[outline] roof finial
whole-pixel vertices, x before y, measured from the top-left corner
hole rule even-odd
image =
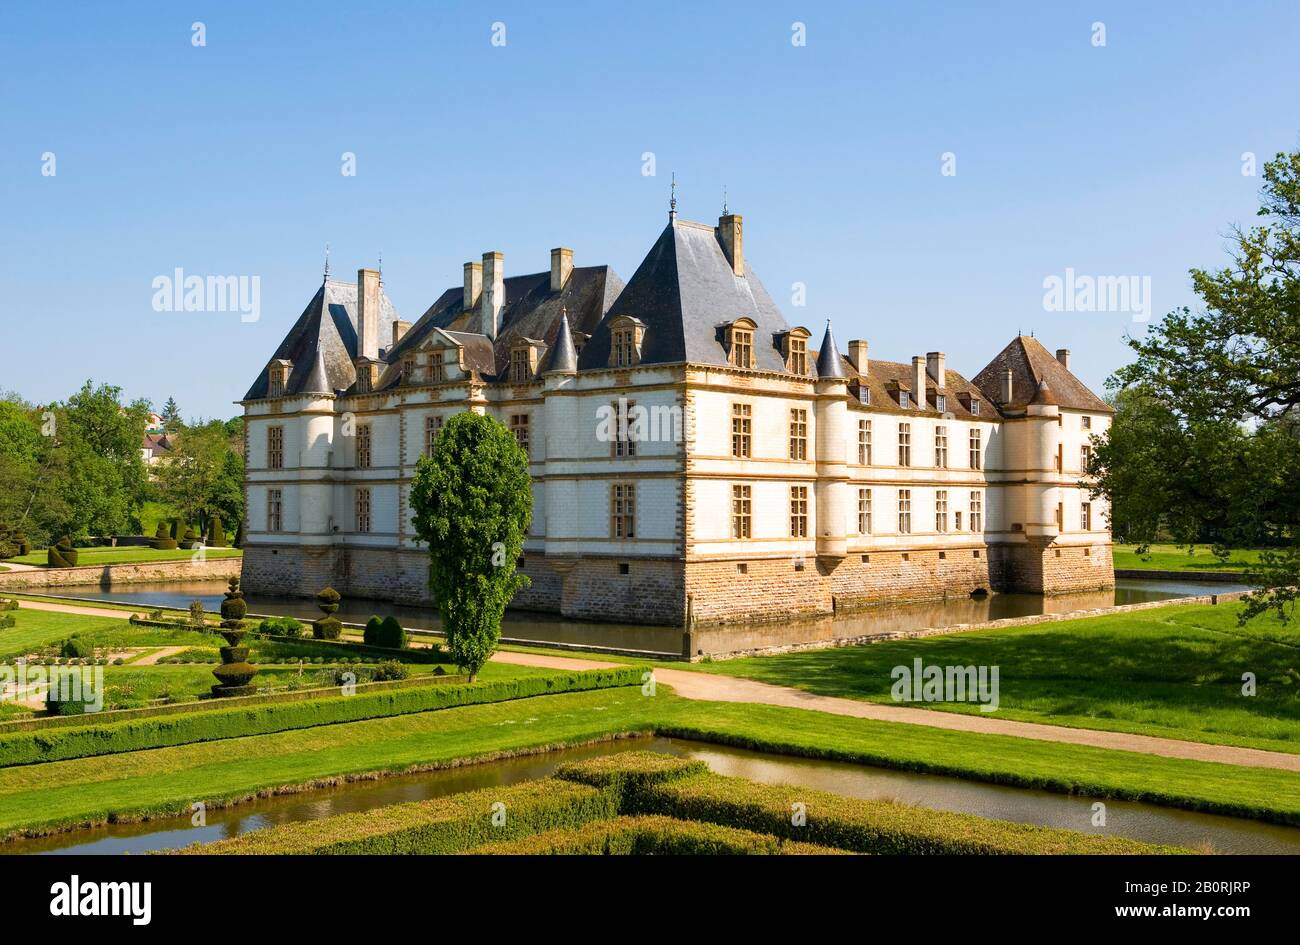
[[[670,221],[675,220],[677,215],[676,208],[677,204],[676,195],[676,191],[675,172],[673,172],[671,179],[670,217]]]
[[[325,260],[323,281],[328,281],[329,273],[329,268],[330,246],[327,241],[325,248]]]
[[[723,189],[722,214],[724,217],[728,215],[727,194],[727,189],[725,183]]]
[[[378,256],[378,264],[377,268],[378,274],[378,282],[382,287],[382,250],[380,250]]]

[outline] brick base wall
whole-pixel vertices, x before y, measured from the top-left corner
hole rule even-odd
[[[1090,546],[1053,544],[1044,546],[1038,543],[1005,546],[1006,567],[1004,589],[1046,594],[1066,593],[1111,588],[1115,584],[1111,544],[1105,542]]]
[[[241,576],[241,557],[209,558],[199,564],[188,559],[165,562],[144,562],[48,569],[37,568],[0,572],[0,591],[96,585],[106,587],[136,583],[227,579]]]

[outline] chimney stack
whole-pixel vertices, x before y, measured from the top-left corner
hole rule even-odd
[[[482,269],[483,289],[481,294],[480,315],[480,329],[482,333],[495,340],[500,330],[500,320],[505,301],[503,256],[502,252],[485,252],[482,258]]]
[[[401,321],[394,321],[392,328],[392,347],[395,347],[411,326],[411,322]]]
[[[725,255],[732,268],[734,274],[738,276],[744,276],[742,217],[737,214],[728,214],[719,218],[719,222],[716,233]]]
[[[928,352],[926,356],[927,366],[927,373],[934,382],[937,388],[946,388],[946,355],[942,352]]]
[[[558,292],[562,290],[567,282],[573,268],[573,250],[569,248],[559,247],[551,249],[551,267],[550,288],[552,292]]]
[[[1012,369],[1008,368],[1003,372],[1002,387],[1002,403],[1005,404],[1011,403],[1013,398],[1013,373]]]
[[[867,375],[869,366],[868,349],[868,341],[860,340],[850,340],[848,343],[849,361],[860,375]]]
[[[1056,350],[1056,359],[1066,370],[1070,370],[1070,350],[1062,348]]]
[[[916,407],[923,409],[927,406],[928,400],[926,394],[926,359],[921,356],[914,356],[912,360],[912,376],[913,396]]]
[[[359,356],[374,360],[378,358],[380,305],[379,271],[373,269],[362,268],[357,273],[358,321],[357,327]]]
[[[464,267],[464,286],[462,312],[471,312],[479,308],[482,290],[482,264],[478,262],[465,262]]]

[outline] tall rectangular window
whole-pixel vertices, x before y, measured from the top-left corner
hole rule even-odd
[[[442,428],[443,418],[437,415],[426,415],[424,430],[424,455],[431,457],[434,451],[437,438]]]
[[[858,463],[862,465],[870,465],[872,461],[872,420],[858,420]]]
[[[1082,473],[1086,474],[1090,467],[1092,459],[1092,447],[1088,444],[1081,445],[1080,456],[1080,469]]]
[[[521,385],[529,383],[531,370],[529,349],[519,348],[511,351],[510,372],[511,384]]]
[[[982,455],[981,451],[982,447],[981,430],[977,429],[971,429],[969,436],[969,458],[970,468],[977,470],[982,468]]]
[[[906,467],[911,465],[911,428],[910,423],[900,423],[898,427],[898,465]]]
[[[789,339],[789,369],[792,373],[803,375],[807,373],[807,344],[806,339],[793,337]]]
[[[622,398],[613,405],[616,422],[611,452],[615,458],[636,456],[636,438],[638,431],[633,429],[632,412],[636,405],[634,401],[629,401]]]
[[[937,490],[935,494],[935,530],[939,533],[946,533],[948,530],[948,513],[947,490]]]
[[[1085,430],[1091,429],[1091,416],[1082,416],[1081,419],[1081,428]]]
[[[752,487],[748,485],[732,485],[732,534],[734,539],[747,539],[751,537],[752,514]]]
[[[629,367],[635,364],[635,328],[628,327],[613,331],[613,367]]]
[[[907,534],[911,532],[911,489],[900,489],[898,492],[898,532],[901,534]]]
[[[807,456],[807,409],[795,408],[790,410],[789,455],[791,460],[805,460]]]
[[[808,534],[808,486],[790,486],[790,531],[791,537],[800,538],[806,538]]]
[[[732,363],[738,367],[753,368],[753,333],[747,330],[737,329],[733,331],[732,352]]]
[[[283,450],[284,430],[283,426],[272,426],[267,429],[267,468],[272,469],[283,469]]]
[[[635,514],[636,508],[635,483],[612,483],[611,488],[611,537],[617,539],[629,539],[635,537]]]
[[[285,374],[282,367],[277,366],[270,368],[268,383],[268,397],[274,398],[283,396],[285,383]]]
[[[510,416],[510,428],[518,444],[525,454],[529,454],[529,414],[514,414]]]
[[[356,468],[368,468],[372,466],[371,435],[371,424],[357,424],[356,433]]]
[[[267,530],[271,532],[278,532],[282,530],[283,521],[282,516],[282,491],[278,489],[269,489],[267,493]]]
[[[946,426],[936,426],[935,431],[935,466],[938,468],[946,468],[948,465],[948,439]]]
[[[862,535],[872,534],[872,490],[868,488],[858,488],[858,533]]]
[[[435,349],[429,353],[428,357],[429,363],[430,379],[431,383],[443,383],[446,379],[446,374],[445,363],[443,359],[443,354],[441,349]]]
[[[1091,510],[1091,502],[1083,502],[1081,505],[1081,517],[1080,526],[1083,531],[1090,531],[1092,527]]]
[[[752,454],[752,404],[732,403],[732,456],[739,458],[750,458]]]
[[[971,491],[969,498],[969,523],[971,532],[982,532],[982,493],[977,491]]]
[[[354,507],[355,519],[355,531],[359,533],[368,533],[371,529],[371,490],[367,488],[356,488],[355,493]]]

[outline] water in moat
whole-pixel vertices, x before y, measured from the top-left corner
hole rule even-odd
[[[735,653],[772,647],[824,642],[926,628],[939,628],[1046,613],[1062,613],[1248,589],[1241,585],[1140,579],[1118,579],[1114,591],[1049,596],[1015,593],[1005,593],[895,605],[882,605],[833,618],[697,629],[689,643],[696,655]],[[503,624],[502,637],[511,642],[529,642],[674,655],[683,654],[684,638],[680,628],[567,620],[555,615],[510,611]],[[225,584],[222,580],[59,588],[59,596],[126,603],[146,607],[186,608],[197,598],[210,611],[218,610]],[[394,613],[406,628],[437,630],[440,622],[435,608],[346,597],[337,616],[346,622],[364,622],[372,615]],[[247,593],[250,612],[314,619],[320,614],[311,599]]]
[[[224,809],[207,811],[206,826],[191,826],[189,815],[132,824],[115,824],[0,844],[0,853],[115,854],[167,850],[214,841],[273,826],[504,785],[550,776],[560,764],[630,750],[647,750],[704,760],[714,772],[760,782],[790,784],[850,797],[894,801],[929,808],[1222,853],[1300,854],[1300,828],[1184,811],[1140,803],[1114,800],[1106,801],[1106,827],[1093,826],[1093,799],[922,774],[899,772],[839,762],[801,759],[678,739],[652,738],[625,740],[431,772],[351,783],[304,793],[262,799]]]

